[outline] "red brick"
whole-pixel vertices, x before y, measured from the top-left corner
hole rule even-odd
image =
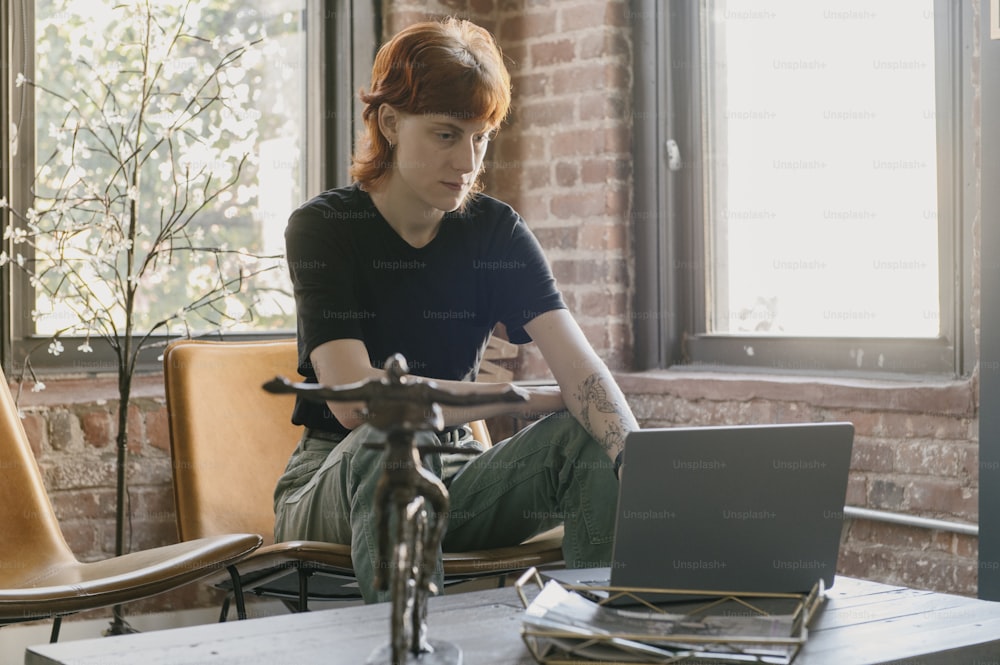
[[[479,14],[494,14],[497,8],[495,0],[470,0],[470,10]]]
[[[385,23],[389,35],[393,35],[409,25],[420,22],[439,19],[442,16],[425,11],[414,11],[395,11],[388,14],[386,18]]]
[[[178,537],[175,520],[133,520],[130,542],[133,550],[143,550],[178,542]]]
[[[629,38],[627,33],[619,31],[593,31],[582,34],[578,37],[578,56],[580,60],[619,58],[624,59],[630,56]]]
[[[978,494],[967,487],[963,487],[960,481],[954,479],[930,477],[911,480],[908,484],[906,491],[909,510],[920,514],[941,515],[945,517],[955,517],[975,522],[978,512]]]
[[[525,165],[520,169],[521,181],[521,186],[525,188],[535,188],[542,189],[549,186],[552,181],[550,164],[535,164]]]
[[[614,284],[619,284],[623,282],[625,277],[625,266],[624,261],[613,258],[589,259],[579,259],[555,260],[551,262],[553,270],[560,282],[591,285],[607,283]]]
[[[961,534],[952,534],[952,545],[951,552],[956,556],[969,559],[978,559],[978,537]]]
[[[531,192],[530,191],[509,195],[506,201],[517,210],[527,222],[529,227],[534,227],[538,225],[540,220],[545,220],[548,216],[548,199],[545,195]]]
[[[521,87],[521,73],[525,71],[530,71],[530,67],[528,63],[528,44],[515,42],[502,42],[500,45],[502,55],[509,74],[512,80],[512,89],[516,96],[523,97],[523,90]]]
[[[948,551],[947,545],[937,540],[937,535],[941,533],[924,529],[895,524],[889,524],[867,520],[850,520],[850,540],[874,543],[894,548],[902,548],[922,551],[931,549],[941,551]]]
[[[112,419],[112,415],[105,409],[88,410],[80,415],[80,420],[83,431],[84,441],[95,448],[102,448],[113,445],[116,431],[116,424]]]
[[[551,204],[551,211],[554,216],[561,219],[574,218],[578,219],[604,214],[606,206],[605,192],[601,190],[591,191],[577,191],[553,196]]]
[[[856,436],[852,451],[852,469],[877,472],[891,472],[894,468],[895,453],[894,446],[890,442],[873,440],[863,437]]]
[[[48,417],[49,427],[49,443],[55,451],[69,451],[79,448],[82,444],[82,434],[79,420],[74,412],[62,409],[55,409],[50,412]]]
[[[596,64],[589,62],[584,66],[565,67],[561,69],[553,79],[552,92],[557,95],[590,92],[597,90],[625,90],[631,75],[629,68],[624,63],[610,63]]]
[[[622,188],[607,187],[605,190],[606,212],[619,220],[623,220],[626,216],[631,199],[630,192]],[[623,233],[625,229],[625,224],[621,224]]]
[[[24,414],[21,420],[27,438],[34,455],[37,458],[41,455],[43,447],[47,439],[46,433],[47,427],[47,423],[42,414],[29,412]]]
[[[579,249],[584,250],[624,250],[624,229],[619,225],[604,223],[586,223],[580,225],[580,234]]]
[[[604,128],[568,128],[555,134],[551,148],[553,157],[590,157],[601,154],[620,154],[629,152],[628,133],[622,129],[611,127]]]
[[[849,476],[845,504],[851,506],[868,507],[868,482],[867,477],[852,472]]]
[[[616,125],[623,124],[626,113],[626,102],[624,98],[601,90],[598,94],[582,95],[578,101],[579,108],[578,119],[583,122],[607,121]]]
[[[58,519],[62,521],[77,519],[93,519],[106,516],[108,507],[114,505],[115,495],[114,490],[106,490],[91,488],[84,491],[63,491],[50,493],[50,499]]]
[[[968,484],[973,486],[978,485],[979,479],[979,448],[978,443],[964,443],[962,444],[955,444],[958,451],[958,475],[966,479]]]
[[[852,411],[842,417],[843,420],[854,424],[856,441],[860,437],[879,437],[883,435],[882,414],[870,412]]]
[[[561,125],[573,121],[575,116],[576,100],[572,99],[559,99],[521,104],[517,109],[516,114],[519,122],[523,123],[526,129],[556,125]]]
[[[978,596],[978,561],[974,559],[963,561],[956,561],[954,568],[955,573],[953,586],[949,589],[943,588],[941,590],[947,593],[966,595],[974,597]],[[937,584],[936,579],[933,583]]]
[[[876,478],[869,481],[868,490],[868,499],[867,504],[873,508],[892,511],[903,511],[906,492],[905,486],[890,479]]]
[[[150,445],[158,449],[169,452],[170,448],[168,412],[165,406],[147,411],[145,415],[145,422],[146,438]]]
[[[561,187],[572,187],[576,185],[579,179],[580,171],[578,164],[567,162],[559,162],[555,164],[555,184]]]
[[[514,42],[519,42],[538,35],[551,35],[556,33],[556,14],[552,12],[523,12],[523,7],[521,12],[506,16],[499,22],[496,37],[499,43],[503,45]]]
[[[93,520],[65,520],[60,523],[61,530],[70,548],[79,559],[86,560],[92,560],[106,558],[107,551],[99,546],[98,533]]]
[[[517,99],[525,99],[540,95],[550,94],[553,80],[553,74],[549,73],[536,72],[522,66],[520,67],[516,66],[511,70],[512,82],[512,90]]]
[[[536,230],[535,235],[546,252],[562,249],[573,249],[577,244],[578,233],[576,226],[565,226],[561,227],[549,227]]]
[[[578,308],[577,307],[578,316],[590,316],[602,318],[617,317],[623,315],[624,303],[616,298],[610,298],[606,290],[603,289],[582,294]]]
[[[885,436],[896,438],[916,438],[962,440],[970,438],[972,434],[970,421],[964,419],[942,418],[938,415],[942,406],[939,401],[933,408],[924,401],[934,397],[925,391],[916,390],[912,393],[908,392],[908,412],[884,415]]]
[[[959,463],[959,450],[949,442],[918,440],[902,441],[895,445],[895,455],[894,468],[897,473],[928,474],[954,476],[958,473]]]
[[[583,184],[605,183],[615,181],[625,181],[630,174],[631,167],[629,162],[612,156],[604,156],[602,157],[582,160],[581,167],[581,180]]]
[[[568,39],[559,39],[561,40],[531,44],[529,47],[529,54],[533,66],[541,67],[561,64],[573,61],[575,58],[575,41]]]
[[[144,435],[144,429],[142,413],[138,405],[133,402],[129,405],[127,419],[128,449],[130,454],[138,454],[141,452]]]
[[[491,162],[500,162],[504,163],[511,168],[517,168],[519,164],[527,152],[527,145],[522,135],[519,133],[501,130],[499,137],[490,147],[488,157]]]

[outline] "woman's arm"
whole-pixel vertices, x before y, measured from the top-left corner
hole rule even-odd
[[[328,386],[342,386],[384,377],[383,371],[371,366],[366,345],[361,340],[353,339],[341,339],[324,343],[311,352],[310,357],[319,383]],[[461,406],[441,406],[446,426],[460,425],[476,420],[511,414],[528,417],[564,409],[559,389],[549,386],[520,388],[527,394],[528,401]],[[432,379],[439,388],[458,394],[500,395],[511,389],[511,383],[489,383]],[[364,402],[327,401],[328,408],[345,428],[354,429],[365,422]]]
[[[610,458],[614,460],[623,449],[625,436],[630,432],[638,429],[638,424],[623,394],[605,364],[597,355],[570,313],[565,308],[542,313],[525,325],[525,330],[535,342],[559,385],[566,408],[604,448]]]

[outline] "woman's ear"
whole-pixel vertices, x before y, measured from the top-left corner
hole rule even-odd
[[[399,111],[387,104],[381,104],[378,110],[378,124],[380,133],[392,147],[398,143],[398,128],[400,117]]]

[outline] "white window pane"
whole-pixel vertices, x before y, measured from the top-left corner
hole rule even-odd
[[[282,232],[289,213],[302,198],[304,177],[305,37],[302,21],[305,1],[246,4],[222,0],[151,2],[159,21],[152,41],[156,82],[143,105],[142,78],[134,73],[141,60],[142,25],[133,23],[119,0],[49,0],[36,3],[35,110],[38,208],[65,208],[66,216],[50,215],[43,225],[87,224],[88,230],[38,248],[39,260],[49,248],[53,257],[80,256],[75,272],[89,292],[84,298],[61,286],[58,299],[46,296],[44,287],[56,285],[63,269],[51,270],[36,283],[36,333],[47,334],[62,330],[78,334],[100,331],[84,321],[96,311],[99,320],[123,326],[123,244],[129,241],[94,223],[100,216],[124,229],[129,198],[139,201],[141,228],[134,244],[140,262],[148,256],[165,227],[192,219],[170,253],[162,244],[156,260],[143,267],[134,317],[140,333],[169,318],[170,326],[157,332],[209,332],[222,320],[243,319],[230,330],[293,330],[294,308],[282,259],[248,258],[283,254]],[[200,86],[227,52],[256,41],[241,59],[227,66],[217,85]],[[132,150],[144,161],[137,188],[118,172]],[[177,319],[174,314],[213,293],[218,296],[200,310]],[[190,9],[186,24],[178,31],[178,10],[185,5]],[[86,258],[105,252],[110,258],[104,267]],[[216,254],[189,251],[192,246],[226,250]],[[219,294],[224,280],[240,296]],[[244,316],[248,302],[253,302],[257,316],[250,320]],[[174,129],[178,115],[190,114],[181,131]],[[278,267],[242,281],[238,278],[273,265]],[[84,204],[88,191],[107,200]],[[231,180],[233,184],[220,193],[217,185]]]
[[[709,332],[809,336],[876,336],[936,337],[940,331],[939,298],[933,0],[823,1],[705,0],[707,169],[709,226]]]

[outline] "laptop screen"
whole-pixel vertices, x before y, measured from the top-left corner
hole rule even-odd
[[[766,592],[801,592],[810,590],[819,578],[832,587],[836,569],[854,430],[851,423],[811,423],[745,426],[649,429],[631,433],[626,442],[619,497],[611,582],[615,586],[721,591]]]

